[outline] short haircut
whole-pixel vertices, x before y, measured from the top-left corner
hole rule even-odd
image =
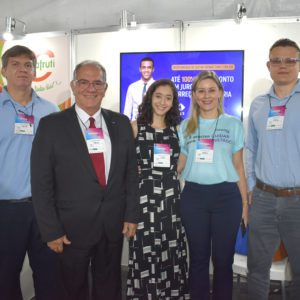
[[[9,58],[23,56],[27,56],[33,63],[34,69],[36,68],[37,60],[34,52],[25,46],[17,45],[6,50],[2,57],[2,68],[6,68],[8,64]]]
[[[76,80],[77,78],[77,74],[80,68],[87,65],[92,65],[99,69],[102,73],[102,79],[105,83],[106,81],[106,69],[98,62],[94,60],[86,60],[76,65],[76,66],[73,73],[73,80]]]
[[[287,38],[283,38],[278,40],[271,46],[271,47],[269,51],[270,53],[274,48],[281,47],[291,47],[295,48],[299,53],[300,51],[300,49],[296,42],[293,41]]]
[[[153,62],[152,63],[152,67],[154,67],[154,60],[150,57],[145,57],[143,58],[142,58],[140,62],[140,67],[142,64],[142,62],[147,61]]]

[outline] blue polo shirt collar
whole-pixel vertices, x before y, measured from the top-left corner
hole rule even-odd
[[[300,83],[299,79],[298,79],[296,84],[293,90],[292,91],[287,97],[289,97],[295,94],[296,93],[300,93]],[[274,91],[274,86],[273,84],[266,95],[267,96],[268,96],[278,99],[278,98]]]
[[[7,102],[11,102],[15,104],[16,105],[21,105],[13,99],[8,92],[5,86],[0,94],[0,105],[2,106],[6,104]],[[32,101],[29,102],[26,106],[26,107],[30,107],[32,104],[32,103],[36,104],[36,103],[41,101],[41,99],[33,89],[32,90]]]

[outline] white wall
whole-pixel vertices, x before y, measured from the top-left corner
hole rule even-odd
[[[29,264],[28,256],[26,254],[22,270],[20,276],[20,282],[22,291],[23,299],[25,300],[29,300],[33,298],[35,293],[34,292],[33,283],[32,272],[30,267]]]
[[[174,28],[168,28],[166,29],[148,29],[99,33],[87,34],[75,36],[75,65],[85,59],[91,59],[96,60],[103,64],[107,72],[108,89],[102,106],[119,112],[120,86],[120,52],[136,52],[159,51],[171,51],[178,50],[178,29]]]

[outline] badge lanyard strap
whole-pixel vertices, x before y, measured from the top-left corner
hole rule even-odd
[[[150,127],[153,128],[154,132],[153,137],[155,145],[157,142],[157,133],[159,133],[163,134],[164,130],[168,127],[167,126],[163,129],[156,129],[154,128],[149,124]]]
[[[12,105],[14,109],[17,116],[18,116],[18,112],[23,113],[27,119],[28,121],[29,117],[32,117],[33,115],[34,103],[32,103],[31,115],[30,113],[30,115],[19,109],[17,113],[17,110],[13,102],[11,100],[10,102]]]
[[[214,140],[216,131],[218,124],[219,120],[219,116],[217,119],[215,128],[212,136],[212,140]],[[200,124],[198,127],[198,132],[199,140],[201,138],[200,133]]]
[[[154,138],[154,143],[157,144],[157,130],[154,128],[153,127],[154,131],[154,136],[153,134]]]
[[[162,133],[163,132],[163,128],[161,132],[160,130],[161,129],[157,130],[154,128],[153,127],[154,132],[154,136],[153,134],[154,140],[154,144],[157,144],[157,133]],[[154,160],[154,149],[152,149],[152,153],[153,152],[152,154]]]
[[[76,112],[76,114],[77,116],[80,121],[86,130],[88,130],[89,129],[82,120]],[[100,113],[100,127],[103,131],[102,126],[102,117]]]
[[[292,95],[290,95],[286,102],[283,106],[284,106],[286,110],[287,106],[287,105],[290,100],[292,97]],[[269,94],[268,98],[269,102],[270,110],[272,110],[271,100],[271,96]]]

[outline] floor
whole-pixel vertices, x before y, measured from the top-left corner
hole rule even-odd
[[[236,278],[234,278],[233,300],[248,300],[247,297],[247,288],[246,279],[241,279],[241,282],[239,288],[239,292],[238,290],[236,282]],[[272,282],[270,291],[269,300],[282,300],[281,294],[280,283],[281,282]],[[126,298],[126,289],[127,271],[127,267],[122,267],[122,299],[125,300]],[[287,285],[286,290],[287,299],[289,299],[289,289]],[[30,299],[35,300],[35,298]]]
[[[247,300],[247,288],[246,279],[241,280],[239,292],[238,291],[236,282],[236,278],[234,278],[234,283],[233,300]],[[280,300],[282,299],[281,295],[280,282],[272,282],[271,285],[271,289],[270,293],[269,300]],[[127,273],[127,269],[126,267],[122,267],[122,284],[123,282],[122,299],[125,300],[126,298],[126,285]],[[288,296],[288,291],[289,293],[288,286],[286,288],[287,299],[289,299]]]

